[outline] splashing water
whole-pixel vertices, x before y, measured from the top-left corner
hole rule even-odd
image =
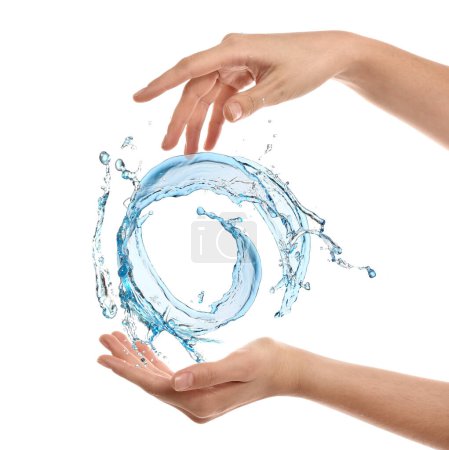
[[[134,138],[131,136],[129,136],[125,138],[121,146],[121,149],[124,149],[128,147],[132,150],[135,150],[136,148],[136,147],[133,143]]]
[[[105,207],[109,197],[111,177],[109,168],[110,156],[107,152],[103,151],[99,156],[100,162],[107,167],[104,179],[103,194],[98,200],[98,216],[97,223],[93,239],[92,254],[94,264],[96,279],[96,290],[97,298],[104,316],[108,318],[112,318],[116,315],[117,309],[114,292],[109,271],[105,265],[105,260],[102,252],[101,233],[104,220],[105,211]]]
[[[197,213],[217,222],[234,238],[238,249],[229,290],[220,298],[211,303],[209,312],[198,310],[175,297],[159,276],[151,262],[142,238],[142,226],[153,214],[146,210],[152,203],[170,197],[186,196],[198,190],[209,190],[218,195],[224,195],[237,205],[246,202],[250,202],[266,223],[279,249],[282,278],[270,289],[272,293],[279,289],[284,289],[282,304],[274,316],[281,317],[290,311],[301,288],[310,290],[310,284],[304,281],[309,260],[311,235],[316,235],[324,242],[333,262],[344,268],[357,268],[366,271],[371,278],[375,276],[375,271],[368,266],[359,267],[351,265],[340,257],[342,250],[324,231],[325,221],[299,203],[287,185],[273,172],[257,163],[240,157],[233,157],[212,153],[201,153],[194,155],[169,158],[149,171],[141,181],[137,180],[137,172],[128,172],[122,160],[117,160],[115,166],[122,174],[122,178],[132,180],[134,188],[125,216],[117,234],[118,273],[120,278],[119,294],[122,307],[125,311],[124,325],[129,336],[133,341],[140,340],[149,344],[155,349],[154,339],[164,331],[174,336],[196,361],[202,361],[202,356],[194,347],[198,341],[211,341],[203,336],[243,316],[252,305],[257,295],[261,278],[261,262],[256,248],[251,239],[237,226],[244,220],[240,217],[225,219],[198,206]],[[99,202],[99,218],[94,239],[94,260],[97,277],[97,295],[103,311],[116,310],[108,276],[101,253],[101,230],[105,208],[109,193],[109,157],[100,156],[101,162],[106,165],[106,188]],[[136,321],[140,321],[148,331],[147,336],[143,339],[137,335]],[[203,290],[198,296],[198,303],[203,303],[204,294]],[[316,224],[316,228],[309,228],[309,219]],[[107,286],[105,296],[101,286]],[[104,313],[107,318],[113,315]]]

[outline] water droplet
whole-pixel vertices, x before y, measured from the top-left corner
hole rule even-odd
[[[110,157],[109,153],[105,152],[107,151],[102,151],[99,156],[100,162],[104,165],[110,164],[109,163],[111,158]]]
[[[204,293],[205,295],[204,291],[201,291],[198,295],[198,303],[203,303],[204,297]]]
[[[117,159],[115,163],[115,166],[116,170],[121,171],[123,171],[125,169],[125,165],[123,160],[121,159]]]
[[[372,278],[376,277],[376,273],[375,270],[374,270],[368,266],[367,268],[367,272],[369,277]]]
[[[186,341],[187,345],[191,346],[191,347],[195,346],[198,341],[195,337],[192,337]]]
[[[113,300],[109,298],[105,298],[106,301],[110,302],[110,304],[106,304],[106,302],[103,303],[103,307],[102,312],[103,316],[109,319],[114,318],[116,314],[117,310],[117,306],[115,304],[111,304],[111,303]]]
[[[310,290],[311,288],[310,284],[311,283],[307,282],[303,284],[303,288],[306,290]]]
[[[125,138],[121,146],[121,149],[123,149],[129,146],[131,146],[131,147],[133,150],[135,146],[133,144],[132,146],[133,138],[132,136],[129,136]]]
[[[127,275],[129,268],[127,264],[123,264],[119,269],[118,271],[118,275],[121,277],[125,277],[123,276]]]

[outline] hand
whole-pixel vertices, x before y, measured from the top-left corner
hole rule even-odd
[[[145,102],[182,83],[188,81],[168,127],[167,133],[162,144],[162,149],[169,150],[176,146],[186,126],[185,154],[195,153],[198,149],[200,135],[209,107],[214,104],[204,147],[205,151],[213,149],[220,134],[225,118],[233,122],[249,116],[262,107],[274,105],[303,95],[313,90],[329,79],[343,72],[350,62],[349,53],[354,50],[354,35],[344,32],[329,31],[325,32],[247,35],[241,34],[228,34],[219,45],[183,59],[177,64],[134,95],[134,101]],[[238,92],[254,82],[255,86],[243,92]]]
[[[196,423],[204,423],[241,406],[270,396],[288,394],[293,387],[295,381],[289,374],[287,359],[289,347],[268,338],[261,338],[232,353],[224,359],[216,362],[196,364],[174,373],[162,362],[158,359],[149,347],[137,341],[138,355],[125,335],[117,331],[110,334],[101,335],[100,341],[113,355],[101,355],[97,361],[118,375],[138,385],[148,393],[180,410]],[[146,365],[141,360],[143,355]]]
[[[426,444],[440,448],[449,448],[449,383],[420,378],[368,367],[345,363],[327,358],[265,338],[258,339],[217,362],[196,364],[174,373],[156,357],[149,347],[137,342],[139,354],[135,352],[125,335],[119,332],[100,336],[100,340],[113,354],[99,356],[98,362],[123,377],[143,388],[146,392],[175,407],[197,423],[205,423],[243,405],[275,395],[290,395],[305,398],[337,409],[381,427]]]

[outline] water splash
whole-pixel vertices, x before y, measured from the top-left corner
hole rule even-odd
[[[273,150],[273,141],[272,141],[268,143],[267,142],[264,152],[258,157],[258,161],[260,161],[269,153]],[[277,137],[277,133],[273,133],[272,135],[272,139],[274,139]],[[268,121],[269,126],[271,127],[272,121],[270,118]]]
[[[96,282],[96,295],[104,316],[108,318],[112,318],[116,315],[117,309],[114,292],[109,271],[105,264],[105,259],[102,250],[101,236],[105,213],[105,208],[109,197],[111,180],[109,161],[110,163],[110,155],[104,151],[99,154],[100,161],[105,167],[104,185],[102,186],[103,194],[98,200],[98,217],[92,244],[92,255],[94,263]]]
[[[154,202],[165,198],[186,196],[198,190],[209,190],[218,195],[224,195],[238,205],[244,202],[252,204],[268,226],[279,249],[282,277],[270,291],[284,289],[282,304],[274,316],[281,317],[290,311],[301,289],[310,290],[310,284],[304,281],[309,260],[311,235],[316,235],[325,243],[331,261],[347,269],[355,267],[367,271],[370,277],[376,276],[374,270],[367,266],[360,267],[351,265],[340,257],[341,249],[324,231],[325,220],[300,204],[286,183],[282,182],[277,174],[255,162],[239,157],[231,157],[214,153],[201,153],[187,157],[179,156],[168,159],[152,169],[139,182],[136,172],[129,171],[122,160],[117,160],[115,166],[122,174],[122,178],[130,180],[134,187],[125,216],[117,234],[117,248],[120,283],[119,292],[121,304],[126,313],[122,323],[133,342],[139,340],[150,344],[155,351],[154,339],[164,331],[174,336],[196,361],[202,361],[202,355],[194,348],[199,341],[210,341],[205,335],[243,316],[253,304],[259,288],[261,277],[261,262],[256,248],[250,238],[238,227],[243,218],[224,219],[199,207],[196,212],[218,222],[234,239],[237,246],[237,255],[229,290],[209,305],[209,311],[198,310],[175,297],[157,273],[149,257],[142,238],[142,227],[152,214],[147,208]],[[96,235],[99,242],[107,197],[109,193],[109,157],[99,157],[106,166],[107,176],[105,194],[99,199],[99,222],[97,226]],[[145,337],[140,336],[136,329],[139,321],[148,330]],[[94,257],[96,272],[105,269],[98,257]],[[198,303],[203,303],[204,291],[198,295]],[[318,227],[309,228],[309,220],[315,223]]]
[[[138,175],[141,169],[142,162],[140,160],[138,167],[136,171],[131,171],[127,169],[125,164],[123,160],[121,159],[117,159],[115,163],[115,167],[117,171],[121,172],[121,174],[122,178],[126,180],[131,180],[133,183],[135,192],[139,187],[140,185],[140,182],[138,178]],[[127,201],[128,199],[124,200]]]
[[[134,150],[137,148],[134,144],[133,142],[134,138],[131,136],[129,136],[125,138],[121,146],[121,149],[124,149],[128,147],[132,150]]]
[[[264,156],[265,155],[270,152],[272,151],[273,147],[273,145],[272,144],[268,144],[267,143],[266,148],[264,152]]]

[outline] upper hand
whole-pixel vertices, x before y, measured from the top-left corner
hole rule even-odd
[[[330,78],[344,71],[349,61],[347,57],[352,47],[349,33],[329,31],[330,32],[292,33],[267,35],[261,34],[255,35],[233,34],[227,35],[219,45],[185,58],[134,95],[134,101],[145,102],[182,83],[188,81],[168,127],[167,133],[162,144],[162,149],[169,150],[176,146],[185,127],[186,137],[185,154],[195,153],[198,149],[200,134],[209,108],[213,103],[213,108],[204,149],[209,150],[213,149],[219,136],[225,119],[234,122],[250,115],[262,107],[273,105],[304,95],[317,87]],[[245,91],[238,92],[254,82],[255,86]]]
[[[216,362],[196,364],[174,373],[161,361],[157,358],[149,347],[137,341],[137,346],[141,355],[137,354],[124,334],[117,331],[111,334],[102,335],[99,340],[113,355],[101,355],[97,362],[109,368],[118,375],[138,385],[148,393],[180,410],[195,422],[204,423],[238,407],[269,396],[287,394],[293,381],[288,376],[288,364],[284,364],[286,346],[268,338],[261,338],[232,353],[224,359]],[[140,358],[145,357],[145,365]]]

